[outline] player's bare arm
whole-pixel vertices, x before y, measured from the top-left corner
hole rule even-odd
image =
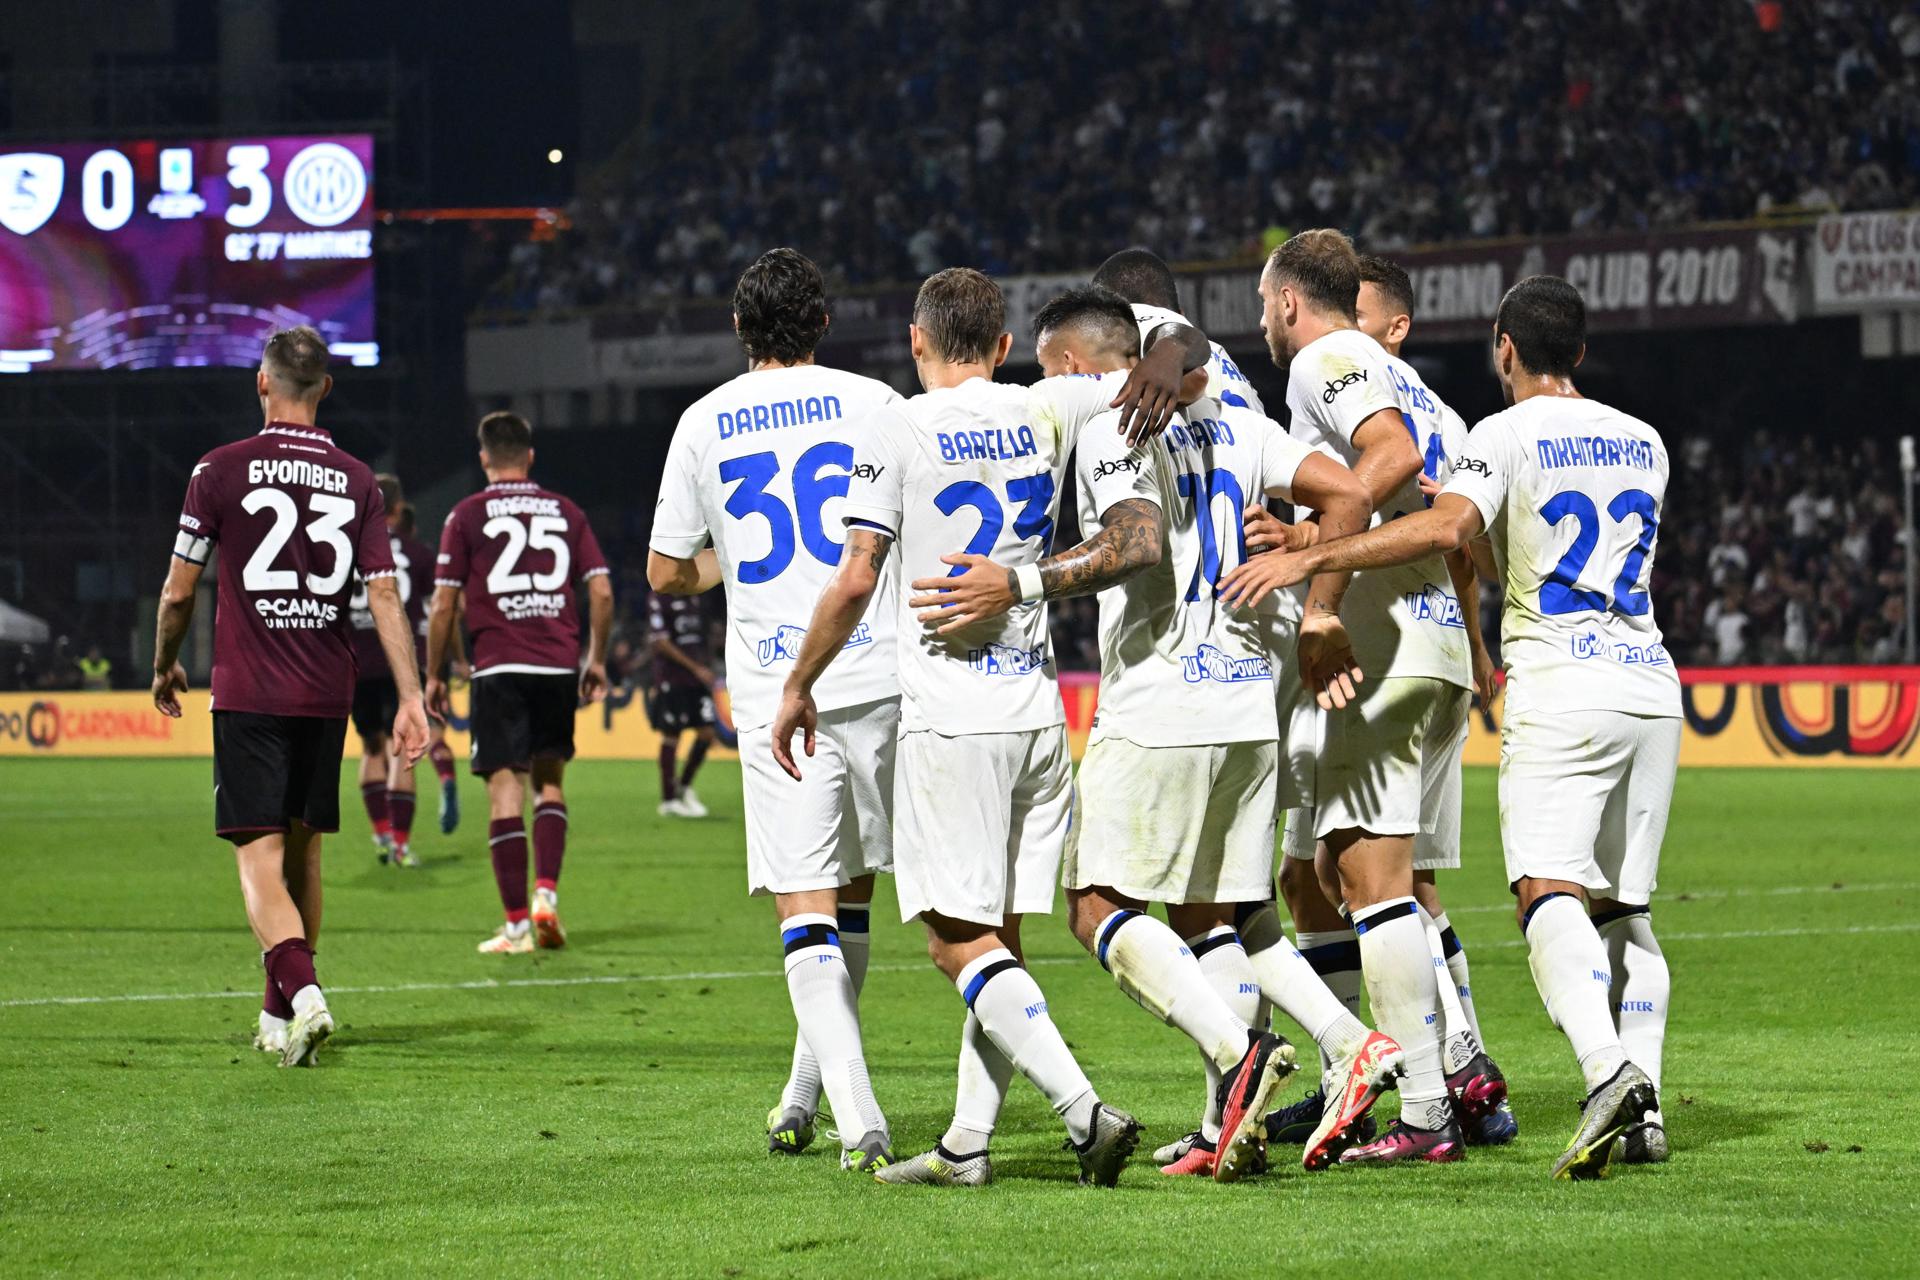
[[[178,695],[188,688],[186,672],[177,659],[194,611],[195,592],[204,567],[177,556],[172,559],[158,602],[152,694],[157,710],[173,719],[182,716]]]
[[[395,575],[389,573],[375,576],[366,581],[369,608],[396,687],[398,706],[391,732],[392,750],[410,765],[418,761],[429,745],[429,733],[418,677],[418,669],[412,631]]]
[[[1445,558],[1450,580],[1460,603],[1469,643],[1473,686],[1484,708],[1490,705],[1496,682],[1496,670],[1481,629],[1477,569],[1470,554],[1471,542],[1468,547],[1448,553]]]
[[[721,584],[721,572],[714,548],[705,548],[692,558],[672,557],[650,549],[648,554],[647,573],[649,584],[653,590],[672,595],[698,595]]]
[[[598,702],[606,697],[609,685],[605,664],[610,642],[614,604],[610,576],[606,573],[596,573],[587,578],[589,637],[587,655],[580,674],[579,694],[582,706]]]
[[[1480,533],[1484,523],[1479,509],[1472,501],[1458,494],[1442,494],[1433,508],[1396,519],[1374,529],[1345,538],[1324,541],[1306,550],[1267,557],[1274,563],[1268,566],[1281,585],[1291,585],[1323,572],[1344,572],[1401,565],[1459,549]]]
[[[1109,407],[1121,409],[1119,429],[1130,446],[1163,433],[1183,401],[1185,375],[1204,366],[1211,352],[1204,334],[1191,326],[1168,321],[1148,334],[1143,357],[1133,366],[1124,385]]]
[[[1147,499],[1131,498],[1116,503],[1103,513],[1101,531],[1074,547],[1038,562],[1041,599],[1096,594],[1160,563],[1164,539],[1160,508]],[[921,593],[909,599],[910,607],[926,610],[917,619],[943,635],[1003,614],[1025,599],[1017,572],[980,555],[958,553],[942,556],[942,562],[965,570],[956,576],[916,579],[910,586]]]
[[[445,661],[455,634],[460,588],[442,583],[436,587],[429,616],[427,647],[427,673],[426,701],[429,710],[444,720],[451,711],[448,687],[441,674],[446,668]]]
[[[794,779],[802,777],[791,750],[792,735],[797,731],[804,732],[804,751],[810,757],[814,754],[817,717],[810,690],[845,645],[867,610],[894,540],[892,536],[874,527],[850,527],[840,563],[817,603],[793,668],[787,679],[772,730],[772,749],[776,762]]]

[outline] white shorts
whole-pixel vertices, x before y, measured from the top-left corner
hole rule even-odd
[[[798,735],[793,746],[803,778],[796,782],[772,758],[770,725],[739,732],[749,883],[752,894],[779,894],[841,887],[862,875],[892,870],[892,812],[899,701],[893,698],[819,713],[814,756],[804,756]]]
[[[903,921],[929,911],[955,919],[997,926],[1009,915],[1047,913],[1053,909],[1064,842],[1071,817],[1073,777],[1064,725],[1035,731],[948,736],[929,731],[904,732],[899,738],[895,796],[897,861],[896,888]]]
[[[1104,886],[1136,900],[1165,903],[1229,903],[1266,901],[1272,894],[1277,745],[1266,741],[1215,745],[1149,747],[1113,736],[1089,744],[1075,785],[1073,817],[1066,844],[1062,883],[1070,889]]]
[[[1423,813],[1427,776],[1430,726],[1461,691],[1457,685],[1430,677],[1391,677],[1364,681],[1359,687],[1359,702],[1340,710],[1322,711],[1311,697],[1300,698],[1290,726],[1289,749],[1299,806],[1310,811],[1312,836],[1322,838],[1330,832],[1356,828],[1381,836],[1418,836],[1425,829]]]
[[[1415,839],[1413,868],[1418,871],[1457,869],[1460,865],[1463,755],[1468,735],[1473,694],[1470,690],[1447,685],[1451,693],[1443,698],[1429,725],[1422,751],[1422,831]]]
[[[1682,732],[1680,718],[1640,716],[1622,712],[1588,710],[1548,712],[1531,711],[1509,716],[1504,726],[1499,787],[1502,836],[1509,883],[1528,876],[1583,884],[1593,894],[1636,906],[1647,905],[1656,886],[1659,856],[1667,824]]]

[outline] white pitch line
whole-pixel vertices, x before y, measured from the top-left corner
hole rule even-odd
[[[1810,886],[1780,886],[1763,889],[1707,890],[1681,890],[1663,893],[1654,901],[1655,908],[1666,905],[1683,905],[1697,901],[1825,894],[1910,891],[1920,889],[1920,882],[1888,882],[1884,883],[1845,883]],[[1448,907],[1447,915],[1486,913],[1514,914],[1514,904],[1510,903]]]
[[[325,987],[328,994],[381,994],[525,988],[538,988],[783,978],[781,971],[715,971],[654,975],[616,975],[545,978],[483,979],[455,982]],[[0,1000],[0,1008],[93,1005],[115,1003],[164,1002],[259,998],[253,991],[219,991],[20,998]],[[868,973],[923,972],[927,965],[869,965]],[[1078,963],[1080,957],[1043,957],[1028,961],[1028,967]]]
[[[459,982],[326,987],[330,995],[381,994],[525,988],[552,988],[606,985],[613,986],[697,981],[774,980],[784,976],[778,971],[716,971],[658,975],[619,975],[548,978],[488,979]],[[1662,932],[1657,935],[1662,943],[1675,942],[1839,936],[1920,931],[1920,921],[1889,924],[1817,928],[1811,927],[1711,932]],[[21,998],[0,1000],[0,1008],[96,1005],[118,1003],[165,1002],[259,998],[253,991],[222,991]],[[1030,967],[1084,963],[1084,957],[1039,957],[1027,962]],[[925,965],[870,965],[869,973],[925,972]],[[1475,948],[1516,948],[1528,945],[1524,938],[1474,942]]]

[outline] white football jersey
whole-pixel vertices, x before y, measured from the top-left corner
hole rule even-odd
[[[1187,407],[1186,420],[1129,454],[1123,442],[1097,431],[1082,437],[1075,465],[1081,530],[1088,537],[1100,528],[1100,515],[1123,498],[1148,495],[1163,512],[1163,555],[1159,564],[1098,595],[1101,683],[1092,739],[1117,736],[1148,748],[1274,740],[1277,734],[1274,674],[1268,651],[1269,621],[1249,612],[1226,608],[1215,600],[1218,581],[1247,558],[1242,513],[1247,504],[1275,491],[1290,499],[1294,476],[1309,452],[1263,414],[1204,398]]]
[[[1508,675],[1506,711],[1613,710],[1663,718],[1681,715],[1678,674],[1663,644],[1649,592],[1655,544],[1670,469],[1661,436],[1647,424],[1595,400],[1542,395],[1530,398],[1477,424],[1444,492],[1463,495],[1479,507],[1505,582],[1501,647]]]
[[[1442,557],[1438,553],[1409,565],[1354,573],[1340,610],[1360,666],[1368,678],[1429,677],[1470,688],[1471,666],[1465,620]],[[1354,430],[1384,408],[1396,412],[1424,451],[1417,426],[1404,412],[1399,383],[1409,381],[1410,365],[1401,373],[1379,343],[1357,330],[1347,329],[1328,333],[1301,349],[1290,362],[1287,396],[1292,438],[1353,467],[1362,452],[1352,442]],[[1369,526],[1426,507],[1416,475],[1378,507]],[[1306,588],[1302,583],[1297,598],[1304,599]]]
[[[1064,723],[1044,601],[1029,602],[998,617],[941,637],[921,623],[907,604],[912,579],[949,576],[960,571],[940,562],[943,555],[964,552],[986,555],[1009,569],[1038,562],[1049,552],[1064,472],[1076,442],[1085,430],[1118,433],[1119,413],[1108,408],[1127,376],[1118,374],[1048,378],[1028,388],[976,378],[883,407],[861,423],[844,518],[875,525],[896,537],[890,558],[901,576],[896,625],[903,728],[953,735],[1033,730]]]
[[[1207,397],[1228,406],[1251,409],[1255,413],[1264,413],[1260,396],[1232,358],[1218,342],[1209,342],[1211,353],[1206,366],[1208,373]],[[1192,322],[1177,311],[1133,302],[1132,309],[1142,330],[1142,355],[1147,335],[1162,324],[1173,322],[1191,326]]]
[[[840,559],[843,535],[841,510],[854,464],[853,427],[872,410],[901,398],[889,386],[872,378],[815,365],[744,372],[699,399],[682,414],[670,445],[650,538],[651,549],[675,558],[690,558],[711,541],[719,560],[727,603],[727,671],[735,728],[747,730],[769,725],[818,598]],[[898,695],[894,652],[895,576],[884,574],[870,613],[814,689],[821,710],[844,708]]]

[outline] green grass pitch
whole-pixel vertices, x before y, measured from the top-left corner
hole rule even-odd
[[[0,931],[0,1273],[654,1274],[684,1276],[1322,1275],[1357,1266],[1370,1275],[1912,1274],[1911,1236],[1920,1216],[1920,924],[1912,775],[1818,770],[1684,773],[1678,786],[1656,919],[1676,978],[1665,1087],[1673,1162],[1581,1186],[1549,1182],[1547,1166],[1575,1123],[1578,1073],[1534,994],[1500,874],[1491,772],[1468,775],[1467,868],[1442,885],[1469,953],[1486,1037],[1512,1083],[1522,1138],[1453,1167],[1277,1173],[1233,1188],[1161,1178],[1142,1154],[1112,1192],[1077,1188],[1055,1117],[1019,1079],[995,1146],[997,1185],[968,1193],[885,1188],[841,1173],[827,1140],[799,1160],[766,1156],[762,1121],[783,1080],[793,1035],[770,904],[745,898],[737,766],[710,764],[700,786],[715,816],[698,824],[655,818],[652,765],[583,764],[571,775],[572,838],[561,900],[574,947],[542,957],[480,958],[472,948],[496,923],[481,788],[464,778],[467,825],[443,839],[424,795],[415,873],[375,865],[348,774],[345,835],[331,840],[321,971],[342,1026],[316,1071],[282,1071],[247,1047],[261,982],[227,849],[210,835],[209,767],[201,762],[8,762],[0,795],[0,856],[15,914]],[[1190,1128],[1202,1092],[1196,1053],[1120,994],[1053,917],[1030,921],[1027,945],[1056,1017],[1102,1095],[1144,1120],[1150,1145]],[[864,1013],[873,1080],[903,1155],[932,1142],[949,1116],[961,1004],[881,891]]]

